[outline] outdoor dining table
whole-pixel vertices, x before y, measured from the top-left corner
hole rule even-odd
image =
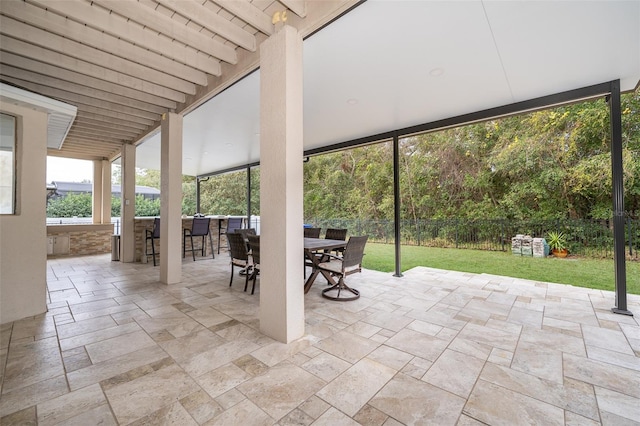
[[[324,239],[316,238],[304,238],[304,254],[307,259],[311,261],[313,271],[306,281],[304,287],[305,295],[309,291],[319,273],[322,273],[329,283],[335,284],[334,280],[328,272],[319,270],[316,266],[321,262],[322,256],[317,256],[316,252],[322,252],[346,247],[347,241],[343,240]]]

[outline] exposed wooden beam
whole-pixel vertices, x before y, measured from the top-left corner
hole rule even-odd
[[[44,48],[89,62],[167,87],[173,88],[185,93],[194,94],[196,90],[195,85],[182,79],[119,57],[65,38],[52,34],[46,31],[20,22],[6,16],[0,16],[0,32],[17,39],[26,41]]]
[[[94,132],[84,132],[79,130],[75,130],[71,129],[68,134],[68,137],[72,138],[75,137],[79,138],[83,138],[87,140],[94,141],[102,143],[123,143],[127,141],[127,139],[119,138],[98,134]]]
[[[111,153],[108,155],[100,155],[99,153],[94,155],[88,154],[86,151],[74,153],[71,153],[67,151],[57,150],[51,148],[47,150],[47,156],[52,156],[65,158],[69,158],[94,161],[92,160],[106,160],[111,158]]]
[[[108,125],[113,125],[120,126],[124,127],[128,129],[135,129],[141,132],[147,131],[150,125],[129,121],[122,121],[115,118],[80,109],[79,109],[77,113],[76,120],[80,119],[84,119],[88,120],[101,122]]]
[[[233,14],[253,27],[265,34],[270,35],[274,34],[274,25],[272,24],[271,17],[266,14],[261,10],[248,1],[244,0],[212,0],[217,5]]]
[[[195,1],[173,0],[155,0],[159,3],[168,8],[172,9],[187,18],[193,21],[214,33],[252,52],[256,50],[257,44],[255,36],[236,25]]]
[[[63,147],[60,151],[84,153],[88,151],[92,151],[98,156],[103,157],[107,155],[111,152],[120,148],[124,143],[115,143],[91,141],[75,137],[68,137],[63,145]]]
[[[226,62],[233,64],[237,63],[237,55],[234,49],[202,34],[192,30],[188,27],[175,21],[169,17],[157,12],[153,8],[145,6],[138,2],[115,0],[94,0],[94,2],[105,8],[119,14],[147,27],[166,35],[169,39],[178,41]]]
[[[306,5],[306,0],[277,0],[301,18],[305,18],[307,10]]]
[[[27,70],[37,70],[38,73],[60,80],[74,83],[91,88],[138,100],[146,103],[160,106],[169,109],[174,109],[178,106],[176,102],[166,98],[154,95],[89,76],[78,72],[72,71],[20,56],[14,54],[9,52],[0,52],[2,64],[10,65],[16,68]]]
[[[75,119],[73,125],[77,125],[90,128],[95,128],[101,130],[108,131],[112,131],[112,132],[135,136],[143,133],[146,129],[142,129],[123,125],[122,123],[112,123],[105,121],[97,120],[93,118],[78,114]]]
[[[113,103],[99,99],[81,95],[50,87],[11,77],[4,76],[3,79],[16,85],[27,89],[36,93],[66,102],[75,105],[86,105],[109,110],[117,111],[122,114],[125,114],[132,117],[155,121],[160,121],[161,114],[153,113],[122,105],[114,105]]]
[[[142,102],[135,99],[125,97],[101,90],[89,88],[81,85],[64,81],[44,75],[10,66],[0,62],[0,74],[11,77],[34,83],[39,85],[57,89],[64,91],[114,103],[129,107],[135,108],[157,114],[162,114],[168,110],[163,107]]]
[[[38,61],[62,68],[63,69],[80,73],[99,79],[153,95],[169,99],[175,102],[184,103],[186,99],[185,93],[135,77],[97,65],[38,46],[13,38],[4,35],[0,35],[0,50],[33,58],[38,58]]]
[[[102,125],[98,122],[94,122],[90,123],[84,120],[75,120],[72,126],[72,129],[77,128],[78,130],[89,131],[95,131],[101,134],[110,135],[125,139],[132,139],[137,137],[141,132],[137,131],[124,130],[121,126],[106,126]]]
[[[89,105],[77,103],[78,110],[83,112],[95,114],[98,116],[108,117],[119,121],[123,121],[125,125],[131,125],[134,123],[142,124],[147,127],[156,125],[156,121],[151,120],[140,117],[134,116],[127,114],[122,113],[116,110],[105,109]]]
[[[219,61],[194,49],[178,46],[174,43],[160,43],[157,32],[148,30],[139,25],[131,23],[124,18],[116,14],[112,14],[102,7],[96,7],[87,2],[82,1],[58,0],[54,2],[42,0],[29,0],[49,10],[53,10],[69,18],[82,22],[116,37],[134,44],[209,74],[220,75],[221,69]]]
[[[199,85],[206,85],[207,79],[205,72],[197,70],[191,67],[180,63],[103,32],[77,22],[31,4],[14,0],[5,0],[2,6],[2,13],[51,33],[69,39],[128,60],[143,63],[147,66],[159,71],[176,76],[180,76],[183,79]],[[212,69],[205,71],[213,74],[220,73],[220,64],[214,61]]]

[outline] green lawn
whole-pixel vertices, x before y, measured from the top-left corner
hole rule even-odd
[[[402,246],[401,262],[403,271],[419,266],[476,273],[484,273],[566,284],[596,289],[615,290],[614,265],[613,260],[570,257],[564,259],[552,258],[538,258],[514,256],[510,253],[473,250],[464,250],[409,246]],[[366,243],[363,267],[379,271],[390,272],[394,271],[394,246],[389,244]],[[640,294],[640,262],[626,262],[627,288],[628,293]]]

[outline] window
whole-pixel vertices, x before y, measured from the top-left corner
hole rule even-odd
[[[16,121],[15,117],[5,114],[0,114],[0,214],[15,214],[16,186],[15,154],[16,148]]]

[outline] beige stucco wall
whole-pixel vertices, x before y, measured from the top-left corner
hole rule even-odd
[[[0,215],[0,323],[4,323],[46,312],[46,201],[46,167],[47,113],[41,112],[3,102],[0,105],[0,111],[17,117],[17,210],[15,215]]]

